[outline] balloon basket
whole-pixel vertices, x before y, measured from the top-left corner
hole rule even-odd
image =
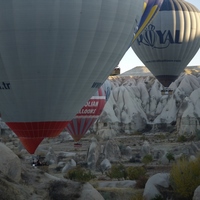
[[[78,143],[74,143],[74,147],[78,148],[82,147],[82,144],[77,142]]]
[[[172,95],[173,94],[173,90],[168,88],[161,90],[161,94],[164,95]]]

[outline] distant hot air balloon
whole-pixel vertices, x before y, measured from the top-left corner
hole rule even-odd
[[[144,64],[152,73],[164,87],[169,87],[172,82],[175,81],[180,74],[191,60],[198,50],[200,46],[200,13],[198,9],[193,5],[183,0],[164,0],[159,12],[152,21],[147,27],[139,36],[136,41],[132,44],[132,48],[136,54],[141,60]]]
[[[75,118],[70,121],[67,126],[66,129],[68,131],[75,141],[76,142],[75,145],[79,145],[81,143],[77,143],[85,134],[94,123],[100,115],[106,103],[106,96],[104,92],[104,88],[102,87],[100,87],[94,96],[92,96],[88,102],[86,104],[78,113]]]
[[[65,128],[67,124],[102,84],[117,65],[129,47],[138,22],[139,22],[143,12],[144,0],[70,0],[8,0],[0,2],[0,106],[1,116],[4,121],[17,135],[29,153],[33,153],[44,137],[55,137]]]

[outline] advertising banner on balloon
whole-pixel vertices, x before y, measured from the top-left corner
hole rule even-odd
[[[200,46],[200,11],[193,5],[185,1],[179,0],[164,0],[162,5],[158,13],[147,27],[143,31],[138,37],[136,41],[132,44],[132,48],[136,54],[141,60],[144,64],[160,82],[164,87],[169,87],[171,83],[177,79],[177,78],[194,56],[198,50]]]
[[[104,97],[98,96],[93,96],[86,104],[78,113],[76,116],[77,117],[88,117],[88,115],[93,116],[99,116],[102,111],[102,110],[98,108],[101,108],[101,106],[99,105],[103,104],[104,106],[105,102],[105,95]]]

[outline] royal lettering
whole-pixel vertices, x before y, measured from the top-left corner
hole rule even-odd
[[[154,26],[151,24],[150,24],[143,34],[140,35],[137,40],[139,46],[140,45],[142,44],[153,47],[154,48],[166,48],[171,44],[179,44],[183,43],[180,41],[180,30],[176,30],[175,33],[173,33],[169,30],[155,30],[155,26]],[[160,44],[161,46],[158,45]]]

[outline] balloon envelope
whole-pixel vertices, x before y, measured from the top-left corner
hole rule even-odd
[[[138,25],[138,29],[135,34],[133,42],[134,42],[136,38],[140,35],[142,31],[147,25],[155,16],[158,12],[163,2],[163,0],[145,0],[144,5],[144,9],[143,14]]]
[[[141,60],[144,64],[160,82],[163,86],[168,87],[180,74],[191,60],[198,50],[200,46],[200,13],[198,9],[194,6],[186,1],[180,0],[164,0],[159,12],[152,21],[132,45],[132,48],[136,54]]]
[[[91,97],[89,101],[86,104],[79,112],[74,119],[69,122],[66,128],[66,129],[71,135],[76,142],[80,140],[94,123],[100,115],[106,103],[106,96],[104,92],[104,88],[102,87],[100,88],[99,88],[95,95]]]
[[[5,1],[0,1],[0,77],[0,109],[2,118],[7,124],[19,137],[26,148],[30,147],[29,152],[32,154],[44,137],[56,137],[64,128],[68,123],[101,85],[117,65],[128,48],[133,38],[133,34],[138,22],[142,15],[144,0],[95,0],[30,0],[26,1],[22,0],[7,0]]]

